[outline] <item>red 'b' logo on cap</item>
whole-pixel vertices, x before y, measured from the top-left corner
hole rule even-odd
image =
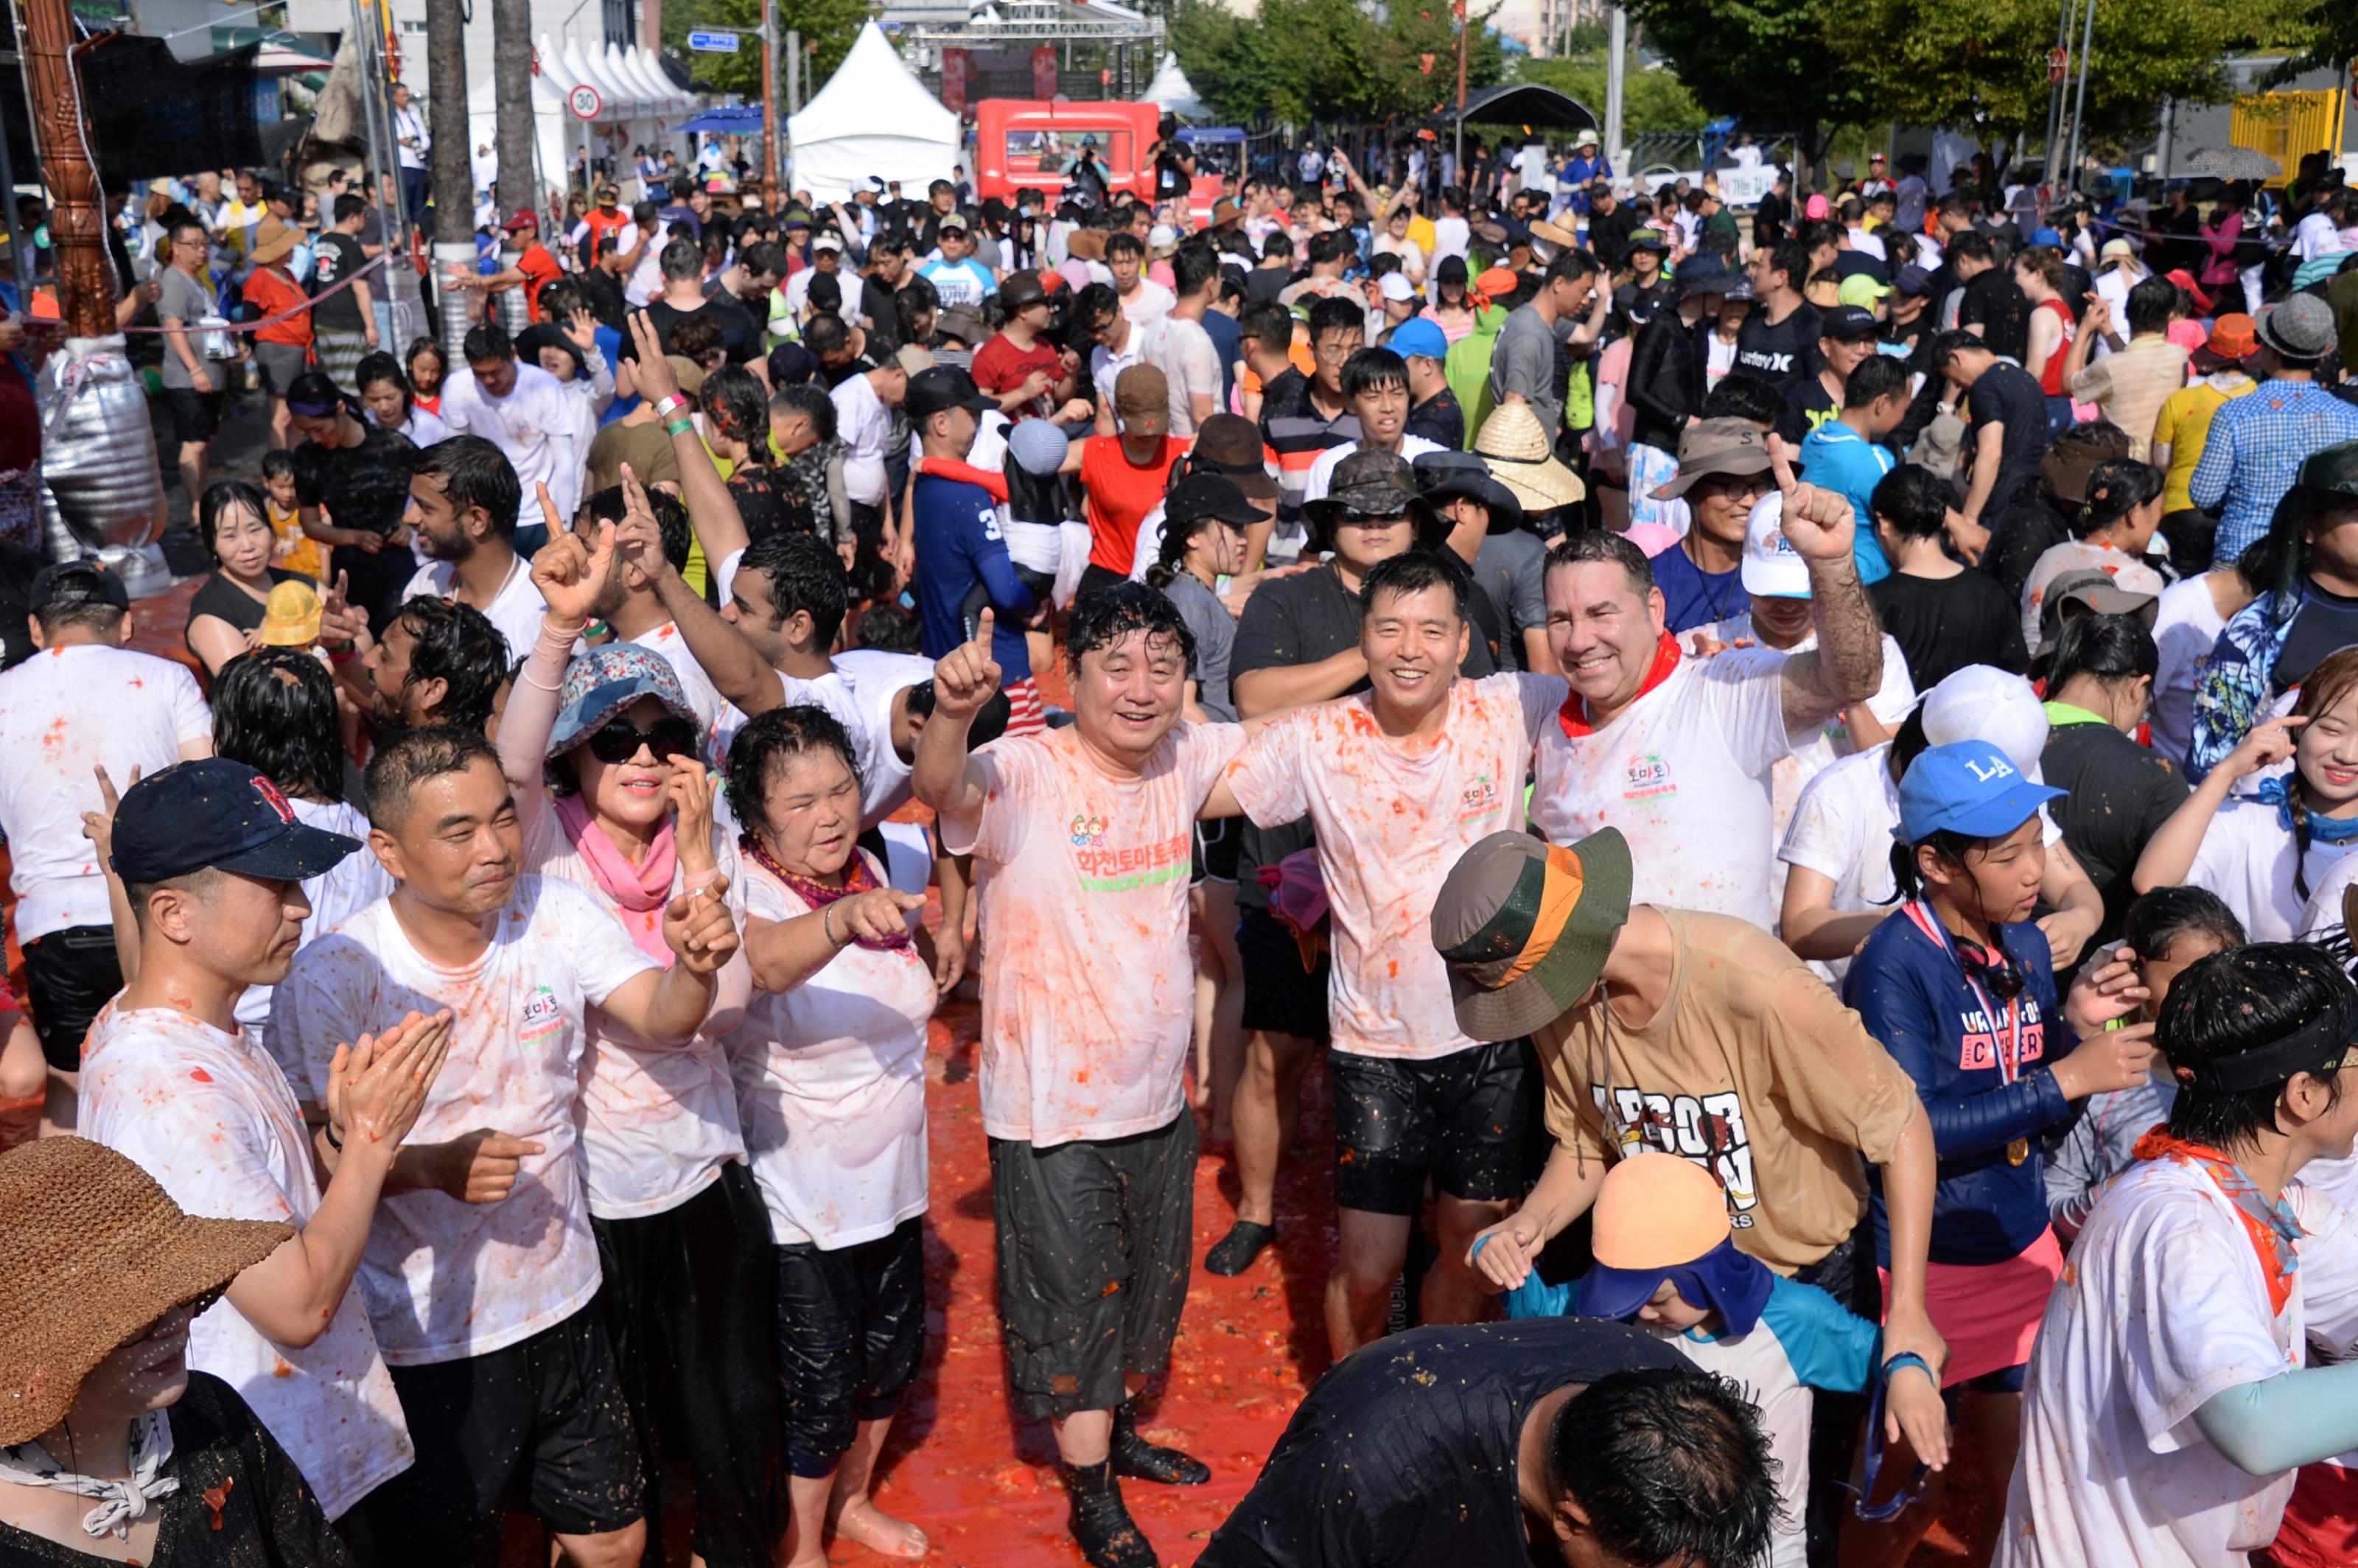
[[[284,822],[292,823],[296,820],[291,806],[277,786],[267,778],[257,776],[252,782],[255,790],[270,806]]]

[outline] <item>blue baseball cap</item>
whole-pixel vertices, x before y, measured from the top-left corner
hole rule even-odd
[[[1385,345],[1403,359],[1412,356],[1445,360],[1449,346],[1445,333],[1438,323],[1420,316],[1410,319],[1395,330]]]
[[[270,881],[298,881],[322,875],[361,847],[360,840],[303,824],[277,785],[252,768],[225,758],[187,761],[142,779],[123,796],[116,810],[110,865],[127,884],[151,884],[211,869]]]
[[[2064,241],[2059,231],[2051,227],[2036,228],[2029,236],[2028,243],[2030,247],[2063,248]]]
[[[1899,785],[1900,824],[1895,834],[1905,842],[1917,845],[1937,831],[1948,830],[1974,838],[1999,838],[2017,830],[2047,802],[2069,792],[2030,782],[2016,767],[2002,749],[1985,741],[1964,741],[1926,750],[1910,763]]]

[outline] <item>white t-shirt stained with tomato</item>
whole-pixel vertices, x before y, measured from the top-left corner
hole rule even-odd
[[[220,1031],[188,1014],[158,1008],[127,1011],[110,1003],[87,1034],[79,1094],[79,1133],[125,1155],[153,1177],[186,1213],[206,1218],[282,1221],[300,1227],[310,1223],[321,1201],[311,1148],[294,1094],[274,1060],[242,1033]],[[191,1325],[188,1363],[233,1385],[294,1461],[331,1519],[414,1462],[415,1448],[358,1289],[347,1291],[320,1337],[302,1348],[279,1346],[265,1337],[224,1298]]]
[[[1452,684],[1445,724],[1433,737],[1415,744],[1383,734],[1365,693],[1291,711],[1273,719],[1254,737],[1228,770],[1229,786],[1255,823],[1271,827],[1308,816],[1314,821],[1332,918],[1333,953],[1329,1002],[1334,1049],[1342,1053],[1432,1060],[1477,1044],[1457,1029],[1444,964],[1432,944],[1429,922],[1440,887],[1463,849],[1488,835],[1523,826],[1522,788],[1540,727],[1552,724],[1569,688],[1558,676],[1505,674]]]
[[[812,1243],[830,1250],[881,1238],[926,1207],[928,1195],[925,1087],[926,1030],[937,998],[931,972],[913,946],[876,951],[851,943],[790,993],[757,991],[729,1046],[752,1165],[778,1244]],[[807,903],[759,865],[746,862],[746,912],[765,921],[783,922],[811,913]]]
[[[1792,748],[1782,712],[1783,653],[1735,649],[1709,658],[1683,657],[1670,676],[1598,731],[1573,738],[1558,719],[1542,729],[1537,749],[1532,824],[1549,841],[1567,845],[1609,825],[1628,838],[1633,864],[1633,902],[1726,914],[1773,931],[1777,916],[1769,896],[1774,848],[1769,772]]]
[[[1187,938],[1194,819],[1244,738],[1238,726],[1176,724],[1136,777],[1112,775],[1085,752],[1076,727],[996,741],[974,752],[986,796],[975,816],[940,819],[946,849],[975,855],[980,915],[992,948],[983,977],[979,1086],[987,1134],[1047,1147],[1078,1140],[1105,1141],[1163,1128],[1184,1111],[1183,1071],[1194,1027],[1195,972]]]
[[[400,926],[389,899],[376,902],[304,950],[273,1000],[274,1055],[295,1050],[308,1065],[312,1094],[321,1099],[334,1045],[392,1026],[408,1012],[452,1009],[456,1024],[446,1061],[409,1139],[414,1143],[442,1142],[484,1128],[540,1143],[543,1152],[524,1157],[514,1190],[498,1204],[469,1205],[437,1190],[392,1194],[380,1201],[360,1277],[379,1343],[391,1365],[429,1365],[488,1354],[561,1322],[589,1303],[600,1282],[577,1137],[585,1011],[654,964],[591,893],[559,879],[522,875],[484,952],[465,968],[443,968],[418,953]]]

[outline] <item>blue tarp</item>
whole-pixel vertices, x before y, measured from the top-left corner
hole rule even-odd
[[[764,113],[760,106],[711,108],[673,129],[678,132],[694,133],[750,134],[761,131]]]

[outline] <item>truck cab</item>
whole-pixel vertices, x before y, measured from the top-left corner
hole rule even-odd
[[[1151,202],[1155,177],[1147,154],[1157,139],[1159,113],[1153,104],[1114,102],[1080,103],[986,99],[977,104],[976,191],[978,198],[996,197],[1011,201],[1019,189],[1034,187],[1044,193],[1052,209],[1061,198],[1085,146],[1092,148],[1106,182],[1108,197],[1128,190]]]

